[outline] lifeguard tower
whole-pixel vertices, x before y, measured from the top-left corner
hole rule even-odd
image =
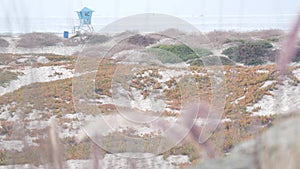
[[[73,31],[75,32],[73,33],[77,33],[90,32],[88,33],[94,32],[94,29],[91,23],[92,19],[92,14],[94,11],[86,7],[85,7],[80,11],[76,11],[79,18],[80,24],[79,22],[79,26],[75,26]]]

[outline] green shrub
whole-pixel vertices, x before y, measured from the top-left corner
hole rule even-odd
[[[214,66],[222,64],[223,65],[235,65],[235,63],[233,61],[226,57],[220,56],[208,56],[204,58],[205,64],[207,66]]]
[[[278,37],[272,37],[265,39],[270,42],[279,42],[280,40],[280,38]]]
[[[186,61],[199,58],[205,56],[211,55],[212,53],[212,52],[206,49],[201,48],[191,49],[190,47],[180,44],[182,45],[161,45],[154,47],[154,48],[163,50],[169,52],[173,54],[179,58],[183,61]],[[162,57],[166,58],[163,60],[171,59],[175,56],[166,56],[165,55]],[[166,55],[167,55],[167,53],[165,53]]]
[[[200,59],[196,59],[189,62],[188,63],[192,66],[215,66],[222,64],[220,65],[235,65],[235,63],[231,60],[228,58],[221,56],[207,56]],[[204,65],[203,60],[205,63],[205,65]]]
[[[197,59],[193,60],[186,62],[191,65],[189,66],[204,66],[203,61],[200,59]]]
[[[4,165],[8,163],[7,162],[6,151],[4,150],[0,150],[0,165]]]
[[[145,51],[150,54],[154,57],[159,60],[163,63],[179,63],[183,61],[177,56],[170,52],[164,50],[152,48],[148,49]]]
[[[269,42],[265,40],[260,40],[254,43],[255,45],[270,49],[271,48],[273,48],[273,45]]]
[[[226,39],[227,40],[223,43],[231,43],[238,42],[243,43],[246,41],[243,39],[228,39],[230,38]]]
[[[193,50],[197,53],[197,55],[201,57],[208,56],[214,53],[212,53],[212,52],[206,49],[202,48],[197,48]]]
[[[194,51],[192,49],[185,45],[160,45],[155,48],[157,48],[170,52],[174,54],[185,61],[187,61],[182,58],[186,58],[187,55],[194,54]]]
[[[249,41],[241,43],[238,46],[234,46],[226,49],[221,53],[225,55],[226,55],[231,59],[237,62],[243,63],[247,65],[257,65],[262,64],[266,62],[268,53],[272,50],[269,50],[273,47],[272,44],[265,40],[261,40],[257,41]]]
[[[232,58],[239,55],[239,47],[237,46],[232,46],[234,47],[230,47],[222,51],[222,54],[229,56],[228,57]]]

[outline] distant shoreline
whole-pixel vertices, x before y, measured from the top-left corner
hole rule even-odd
[[[244,32],[264,30],[271,29],[277,29],[287,31],[290,29],[298,15],[288,14],[290,15],[268,15],[238,16],[195,16],[182,16],[177,18],[191,24],[192,25],[202,32],[210,32],[215,30],[220,31],[229,31]],[[68,18],[60,17],[22,18],[8,18],[0,17],[0,34],[20,34],[34,32],[57,33],[63,33],[63,31],[72,31],[73,27],[78,25],[79,21],[77,20],[76,16]],[[94,16],[92,20],[92,24],[96,32],[108,25],[123,18],[119,17],[107,16]]]
[[[268,29],[262,29],[244,30],[230,30],[218,29],[205,31],[201,31],[199,30],[200,33],[206,34],[212,32],[234,32],[239,33],[237,32],[243,33],[256,32],[265,31],[269,31],[276,30],[283,31],[285,33],[289,32],[288,28],[287,30],[280,29],[270,28]],[[6,37],[4,36],[11,37],[17,37],[21,35],[32,33],[45,33],[54,34],[58,36],[63,36],[63,32],[65,31],[57,32],[37,31],[33,31],[31,32],[18,33],[4,32],[0,33],[0,37]],[[116,34],[118,33],[122,33],[120,32],[116,32]],[[153,33],[151,32],[145,32],[148,33]],[[191,33],[196,33],[194,32],[188,32]],[[97,31],[93,33],[98,33]],[[141,33],[145,33],[143,32],[138,32]],[[175,28],[171,28],[169,29],[173,29]],[[71,33],[70,31],[69,33]],[[109,32],[108,34],[110,34]]]

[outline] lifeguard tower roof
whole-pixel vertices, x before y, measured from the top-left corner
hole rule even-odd
[[[94,11],[86,7],[85,7],[80,11],[76,11],[80,20],[81,20],[81,25],[87,24],[91,24],[91,20],[92,14]]]

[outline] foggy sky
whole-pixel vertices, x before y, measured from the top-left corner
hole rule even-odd
[[[160,13],[177,16],[193,16],[219,15],[223,16],[230,15],[248,16],[249,15],[274,15],[297,14],[300,9],[300,4],[299,0],[0,0],[0,10],[2,14],[0,17],[9,18],[13,17],[30,18],[63,17],[70,17],[77,16],[73,13],[85,6],[95,10],[95,16],[105,16],[122,17],[142,13]]]

